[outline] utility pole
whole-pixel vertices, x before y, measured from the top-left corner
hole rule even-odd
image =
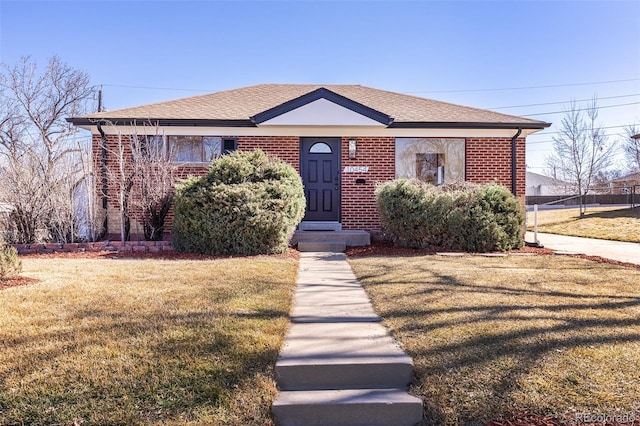
[[[96,112],[102,112],[102,86],[100,86],[100,88],[98,92],[98,111]]]

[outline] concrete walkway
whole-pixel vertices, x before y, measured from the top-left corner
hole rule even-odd
[[[278,426],[377,425],[414,425],[422,420],[422,400],[408,394],[406,390],[413,377],[413,362],[382,326],[364,290],[356,279],[343,253],[307,252],[301,254],[297,288],[291,316],[292,324],[275,367],[276,379],[280,391],[272,407]]]
[[[636,243],[622,242],[560,235],[543,233],[538,233],[538,241],[545,247],[559,252],[570,253],[583,254],[591,256],[597,256],[622,262],[640,264],[640,244]],[[526,242],[535,242],[534,232],[527,232],[525,238]]]

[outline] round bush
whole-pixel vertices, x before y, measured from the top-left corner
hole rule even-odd
[[[385,231],[396,244],[403,247],[451,249],[479,252],[520,248],[523,244],[523,223],[524,217],[517,199],[505,187],[493,184],[480,186],[467,183],[446,185],[438,187],[415,180],[398,179],[378,186],[376,193],[378,206]]]
[[[235,152],[214,161],[206,176],[198,178],[191,178],[179,184],[176,189],[173,231],[175,248],[180,251],[194,252],[206,254],[268,254],[284,252],[295,229],[304,216],[305,200],[301,178],[294,168],[259,151],[251,152]]]

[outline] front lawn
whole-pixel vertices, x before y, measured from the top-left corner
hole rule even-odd
[[[416,376],[410,392],[423,398],[428,424],[472,424],[527,411],[573,421],[583,413],[593,416],[633,413],[640,420],[640,355],[640,270],[563,256],[455,257],[430,255],[407,257],[380,256],[352,257],[349,261],[374,303],[385,324],[414,359]]]
[[[24,275],[41,281],[35,284],[0,289],[0,424],[119,425],[270,425],[270,406],[276,391],[272,370],[288,325],[288,315],[297,273],[297,260],[267,257],[207,260],[109,259],[71,259],[28,257],[23,259]]]
[[[640,243],[640,208],[618,207],[588,207],[585,215],[580,217],[578,208],[544,210],[538,211],[538,232],[592,238]],[[534,212],[527,212],[527,229],[533,232],[534,218]]]

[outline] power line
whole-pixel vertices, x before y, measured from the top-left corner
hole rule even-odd
[[[555,111],[551,112],[548,112],[531,114],[527,114],[521,115],[524,117],[529,117],[545,115],[559,114],[563,114],[568,112],[566,111]],[[625,106],[636,105],[640,104],[640,102],[635,102],[631,103],[619,104],[613,105],[601,106],[597,106],[597,109],[601,109],[618,107]],[[581,109],[575,109],[571,111],[585,111],[590,109],[592,108],[583,108]]]
[[[467,89],[445,90],[417,91],[401,92],[406,94],[425,93],[450,93],[473,92],[503,91],[518,90],[523,90],[549,88],[570,87],[590,85],[607,84],[619,83],[635,81],[640,81],[640,78],[633,78],[629,79],[613,80],[591,82],[573,83],[546,85],[499,88],[477,89]],[[211,92],[211,89],[180,88],[172,87],[156,87],[150,86],[128,85],[105,83],[97,86],[137,89],[156,90],[188,91],[193,92]],[[505,108],[509,108],[507,107],[494,108],[494,109]]]
[[[561,84],[548,85],[530,86],[502,88],[478,89],[466,89],[450,90],[428,91],[405,92],[408,93],[450,93],[473,92],[498,91],[521,90],[549,88],[569,87],[590,85],[605,84],[618,83],[634,81],[640,81],[640,78],[631,78],[633,79],[614,80],[591,82]]]
[[[98,86],[111,87],[124,88],[135,89],[158,90],[186,91],[195,92],[209,92],[212,90],[206,89],[201,89],[179,88],[160,87],[142,86],[130,85],[108,84],[102,84]]]
[[[521,105],[506,106],[498,107],[494,107],[486,108],[492,110],[503,109],[516,108],[537,106],[552,105],[572,103],[571,99],[570,101],[562,101],[541,103]],[[627,95],[623,95],[606,97],[597,97],[596,100],[614,99],[621,98],[629,97],[640,96],[640,94],[631,94]],[[590,101],[593,99],[583,99],[579,100],[573,100],[573,102],[584,102]]]
[[[535,132],[537,133],[530,135],[533,136],[537,136],[549,134],[556,134],[560,132],[558,131],[544,131],[540,132]],[[627,125],[615,125],[613,126],[599,127],[603,129],[620,128],[625,128],[629,126],[629,124],[625,124]]]

